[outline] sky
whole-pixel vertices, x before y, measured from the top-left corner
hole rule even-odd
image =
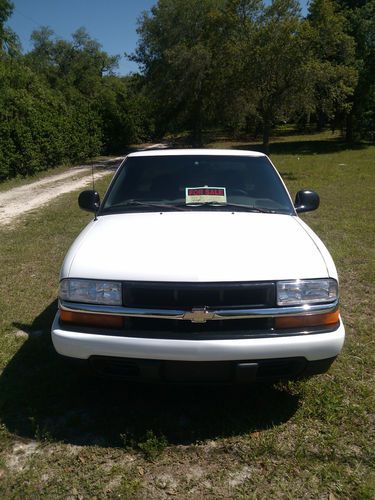
[[[14,11],[7,23],[19,36],[24,52],[31,50],[30,37],[32,31],[42,26],[49,26],[59,38],[69,39],[72,33],[81,27],[85,27],[91,37],[100,42],[107,53],[121,56],[118,73],[122,75],[137,71],[137,65],[125,58],[124,53],[131,53],[135,49],[137,42],[137,20],[143,11],[147,11],[155,4],[157,0],[12,0],[14,5]],[[307,0],[301,0],[302,14],[305,15]]]

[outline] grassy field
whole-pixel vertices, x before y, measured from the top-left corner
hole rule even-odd
[[[65,366],[55,355],[50,341],[50,326],[55,312],[59,268],[68,246],[90,218],[76,204],[77,193],[60,197],[48,207],[25,216],[12,228],[0,229],[0,262],[2,274],[0,287],[0,498],[44,497],[61,498],[279,498],[348,498],[371,499],[375,497],[374,451],[375,447],[374,396],[375,340],[374,334],[375,268],[375,147],[362,145],[349,150],[331,135],[284,137],[271,146],[271,156],[293,195],[300,188],[315,188],[321,196],[321,209],[303,217],[326,243],[337,265],[341,281],[341,309],[347,331],[347,340],[343,352],[327,374],[306,381],[270,387],[225,388],[142,386],[88,379],[84,373]],[[251,148],[257,145],[229,142],[220,140],[209,146]],[[98,188],[103,193],[106,181],[101,181]]]

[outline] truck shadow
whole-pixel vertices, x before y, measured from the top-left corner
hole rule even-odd
[[[18,330],[27,334],[28,338],[0,375],[0,419],[10,432],[20,437],[85,445],[110,446],[123,446],[125,442],[135,446],[147,436],[163,436],[170,444],[188,444],[208,439],[240,435],[263,430],[288,421],[296,412],[299,402],[299,395],[290,393],[285,387],[260,386],[242,387],[204,387],[130,384],[118,381],[96,379],[88,376],[83,370],[70,367],[55,354],[50,337],[50,328],[57,306],[55,300],[29,325],[15,324]]]

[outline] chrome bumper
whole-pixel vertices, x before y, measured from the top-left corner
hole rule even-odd
[[[164,319],[181,320],[190,321],[194,323],[204,323],[210,320],[228,320],[258,318],[292,316],[302,316],[329,313],[337,310],[338,306],[338,300],[328,304],[265,308],[247,308],[239,309],[235,308],[217,309],[213,309],[205,307],[201,308],[194,308],[190,310],[170,309],[132,308],[121,306],[98,305],[82,303],[75,303],[64,301],[59,302],[60,309],[68,311],[96,314],[102,314],[129,317]]]

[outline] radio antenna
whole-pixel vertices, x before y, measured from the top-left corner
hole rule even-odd
[[[93,191],[95,191],[95,187],[94,170],[94,164],[92,161],[92,185]],[[97,211],[95,211],[94,219],[96,222],[97,218]]]
[[[92,186],[93,190],[95,190],[95,186],[94,171],[94,165],[92,162]]]

